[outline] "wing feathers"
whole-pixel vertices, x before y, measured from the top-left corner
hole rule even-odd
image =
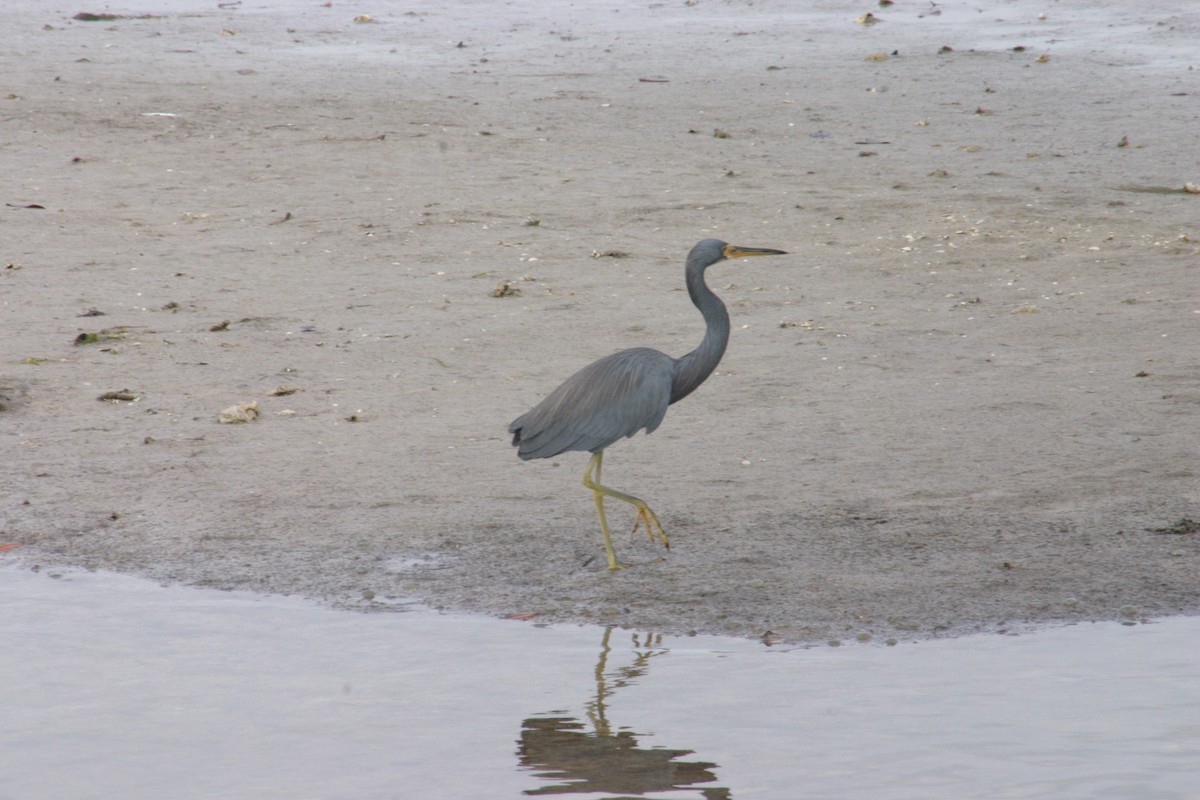
[[[623,437],[628,437],[643,429],[649,434],[661,424],[669,404],[674,360],[665,354],[649,348],[635,348],[617,353],[592,363],[568,379],[534,408],[511,423],[509,430],[523,460],[550,457],[569,451],[598,451]]]

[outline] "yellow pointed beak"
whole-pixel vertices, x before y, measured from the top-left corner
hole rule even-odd
[[[723,255],[729,259],[757,256],[779,255],[788,254],[784,251],[775,249],[741,247],[727,244],[723,249]]]

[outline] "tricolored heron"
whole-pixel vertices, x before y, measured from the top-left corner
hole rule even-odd
[[[622,437],[630,437],[642,429],[651,434],[664,419],[668,406],[688,396],[713,372],[724,354],[730,333],[730,319],[724,303],[708,287],[703,277],[707,268],[725,259],[787,254],[780,250],[734,246],[713,238],[695,244],[686,259],[685,280],[691,298],[708,325],[702,341],[696,349],[678,359],[651,348],[639,347],[621,351],[591,363],[565,381],[535,407],[512,422],[508,428],[521,459],[550,458],[571,450],[592,452],[582,482],[593,493],[610,571],[625,566],[616,560],[605,515],[604,500],[605,495],[633,505],[637,509],[633,531],[643,524],[652,541],[655,534],[668,549],[670,544],[656,515],[644,501],[601,484],[601,469],[604,450]]]

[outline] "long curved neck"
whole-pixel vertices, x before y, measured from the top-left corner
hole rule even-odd
[[[724,303],[709,289],[704,279],[704,267],[698,268],[689,265],[686,271],[686,283],[690,297],[703,316],[707,326],[705,336],[697,348],[676,361],[673,377],[670,404],[679,401],[696,389],[715,369],[724,354],[730,333],[730,319]]]

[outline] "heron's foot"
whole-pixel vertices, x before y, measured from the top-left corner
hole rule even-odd
[[[637,512],[631,530],[631,534],[636,532],[640,526],[644,526],[649,539],[653,542],[656,534],[666,549],[670,549],[669,541],[655,513],[643,503],[637,506]]]
[[[622,562],[614,560],[609,563],[607,567],[609,574],[613,574],[620,570],[642,566],[651,563],[658,563],[666,561],[665,556],[659,556],[651,561],[631,563]]]
[[[612,572],[629,567],[631,565],[617,561],[616,556],[611,544],[611,540],[607,533],[607,528],[606,524],[603,528],[605,536],[604,543],[608,570]]]

